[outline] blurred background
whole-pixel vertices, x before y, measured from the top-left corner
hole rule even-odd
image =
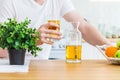
[[[76,9],[80,15],[84,17],[87,21],[99,29],[99,30],[106,38],[111,39],[116,39],[120,37],[120,0],[71,0]],[[85,42],[83,42],[82,45],[83,46],[82,53],[82,59],[105,59],[103,55],[93,46],[92,46],[89,44]],[[55,44],[53,44],[51,53],[50,58],[66,59],[65,58],[65,39],[63,38],[62,40],[58,42],[55,42]],[[67,29],[68,31],[68,28],[66,27],[64,27],[66,23],[63,18],[61,21],[61,32],[63,33],[63,37],[65,36],[66,32]],[[0,0],[0,5],[1,5],[3,0]]]
[[[120,0],[71,0],[73,3],[79,14],[83,16],[86,20],[96,27],[101,31],[103,35],[109,38],[113,38],[118,37],[120,36]]]
[[[84,17],[87,21],[99,29],[100,32],[107,38],[113,41],[115,40],[113,39],[116,39],[120,37],[120,0],[70,0],[74,3],[73,4],[80,15]],[[103,55],[93,46],[92,46],[89,44],[85,42],[82,42],[82,59],[105,59]],[[56,42],[52,47],[52,51],[50,57],[59,58],[65,59],[65,39],[63,39],[59,42]],[[62,26],[61,30],[63,34],[66,34],[66,30],[69,28],[65,27],[67,28],[64,27],[65,22],[63,19],[62,21],[61,28]]]

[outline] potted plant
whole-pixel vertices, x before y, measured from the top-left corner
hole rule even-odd
[[[22,65],[24,64],[25,54],[26,51],[31,52],[31,53],[33,56],[37,56],[37,51],[41,51],[42,49],[36,45],[37,40],[39,40],[39,33],[36,29],[30,28],[27,26],[29,25],[31,21],[27,18],[22,22],[18,23],[16,19],[15,18],[13,19],[8,19],[8,21],[3,22],[5,23],[0,23],[0,47],[4,49],[7,49],[8,51],[10,63],[12,65]]]

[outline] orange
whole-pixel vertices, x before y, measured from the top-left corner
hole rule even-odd
[[[114,54],[117,52],[118,48],[114,46],[110,46],[106,48],[105,53],[108,57],[114,57]]]

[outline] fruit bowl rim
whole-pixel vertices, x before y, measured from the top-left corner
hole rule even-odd
[[[111,45],[104,45],[100,46],[96,45],[96,47],[102,54],[107,60],[114,64],[120,64],[120,58],[115,58],[106,56],[105,53],[105,49],[109,46]]]

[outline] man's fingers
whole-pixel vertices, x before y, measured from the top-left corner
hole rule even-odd
[[[51,42],[49,38],[43,38],[40,40],[44,43],[49,44],[53,44],[52,40]]]
[[[62,37],[57,35],[53,36],[50,34],[41,34],[41,36],[39,37],[44,38],[55,39],[60,40],[61,38]]]
[[[61,32],[54,30],[45,30],[43,31],[47,34],[53,34],[58,35],[62,35]]]
[[[57,23],[51,22],[50,21],[47,25],[48,27],[51,26],[58,28],[60,28],[60,27]]]

